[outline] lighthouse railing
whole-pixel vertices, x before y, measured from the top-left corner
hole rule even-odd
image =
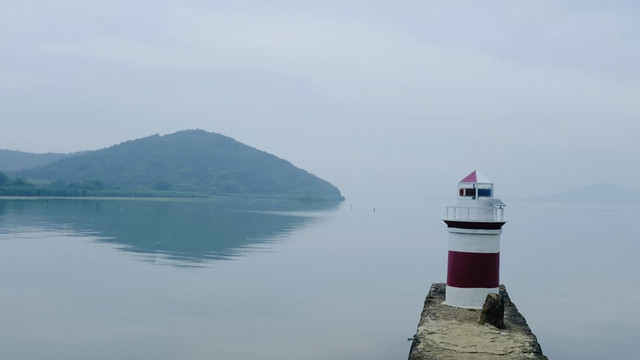
[[[446,220],[460,220],[483,221],[504,221],[504,208],[497,206],[493,207],[463,206],[446,206]]]

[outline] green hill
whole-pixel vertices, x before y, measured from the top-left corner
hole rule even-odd
[[[61,159],[52,163],[12,173],[18,177],[39,184],[44,184],[50,188],[61,188],[82,189],[88,195],[167,195],[171,194],[201,196],[228,195],[313,198],[320,199],[342,199],[340,191],[330,183],[294,166],[290,162],[238,142],[229,137],[200,130],[187,130],[164,136],[156,135],[126,142],[107,148]]]
[[[48,164],[66,157],[71,156],[71,154],[48,153],[44,154],[40,154],[9,150],[0,149],[0,171],[8,172],[9,171],[16,171],[26,169],[37,166]]]

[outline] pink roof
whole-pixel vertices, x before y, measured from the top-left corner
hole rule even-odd
[[[485,177],[481,174],[474,170],[473,172],[468,175],[463,179],[459,182],[474,183],[492,183],[489,179]]]

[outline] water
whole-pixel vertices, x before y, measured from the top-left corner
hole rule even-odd
[[[413,199],[375,205],[348,201],[342,204],[314,205],[265,201],[224,202],[109,200],[4,200],[0,203],[0,359],[242,359],[406,359],[425,296],[431,283],[445,280],[447,231],[441,219],[446,202]],[[578,205],[507,202],[506,223],[502,239],[501,281],[507,285],[511,297],[527,319],[549,358],[567,359],[601,359],[615,352],[618,358],[636,358],[632,344],[640,331],[640,312],[634,304],[640,292],[635,283],[638,276],[635,258],[640,250],[634,224],[640,214],[639,205]]]

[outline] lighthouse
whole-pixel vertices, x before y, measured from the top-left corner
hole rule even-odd
[[[458,183],[457,201],[455,206],[447,206],[444,221],[447,226],[449,234],[448,245],[448,259],[445,304],[455,307],[481,309],[488,293],[497,293],[499,289],[500,237],[504,223],[504,209],[506,205],[500,200],[494,197],[494,184],[475,170]]]
[[[494,184],[475,170],[458,183],[456,205],[447,206],[444,220],[449,233],[447,283],[434,283],[429,290],[411,346],[408,360],[449,359],[489,359],[507,357],[511,358],[548,360],[536,338],[523,316],[513,303],[504,285],[500,285],[499,277],[500,265],[500,237],[504,223],[504,203],[495,197]],[[504,328],[509,331],[497,330]]]

